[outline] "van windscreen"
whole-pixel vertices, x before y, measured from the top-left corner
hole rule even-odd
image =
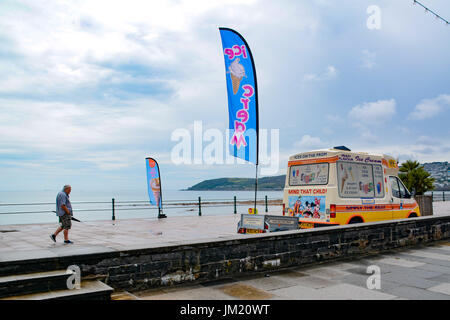
[[[328,183],[329,163],[320,163],[318,164],[309,164],[293,166],[290,167],[290,172],[289,185],[292,186],[322,185],[326,185]]]

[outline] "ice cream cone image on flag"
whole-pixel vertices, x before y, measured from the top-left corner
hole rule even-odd
[[[160,189],[160,185],[159,178],[153,178],[152,180],[151,178],[150,186],[156,203],[155,204],[159,206],[160,202],[160,194],[161,196]]]
[[[239,89],[242,78],[245,76],[245,70],[242,64],[239,63],[240,59],[236,58],[230,65],[229,67],[229,71],[231,78],[233,90],[233,94],[236,95]]]

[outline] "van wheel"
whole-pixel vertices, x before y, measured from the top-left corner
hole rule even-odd
[[[412,213],[407,217],[409,218],[413,218],[418,217],[416,213]]]
[[[365,222],[361,219],[363,218],[357,217],[352,218],[349,222],[349,224],[354,224],[361,223]]]

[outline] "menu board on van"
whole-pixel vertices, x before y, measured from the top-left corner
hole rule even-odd
[[[289,181],[291,186],[319,185],[326,185],[328,182],[328,173],[329,167],[328,163],[322,163],[320,164],[312,164],[293,166],[290,169],[290,179]]]
[[[384,196],[384,184],[383,169],[381,165],[373,165],[373,169],[375,196],[377,198],[383,198]]]
[[[337,169],[338,177],[338,187],[340,196],[345,198],[370,197],[375,197],[374,188],[374,181],[373,176],[372,165],[368,164],[361,164],[350,162],[337,162],[338,171]]]

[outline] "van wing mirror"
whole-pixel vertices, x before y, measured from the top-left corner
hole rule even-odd
[[[415,197],[416,193],[416,191],[414,188],[412,189],[410,194],[412,198]]]

